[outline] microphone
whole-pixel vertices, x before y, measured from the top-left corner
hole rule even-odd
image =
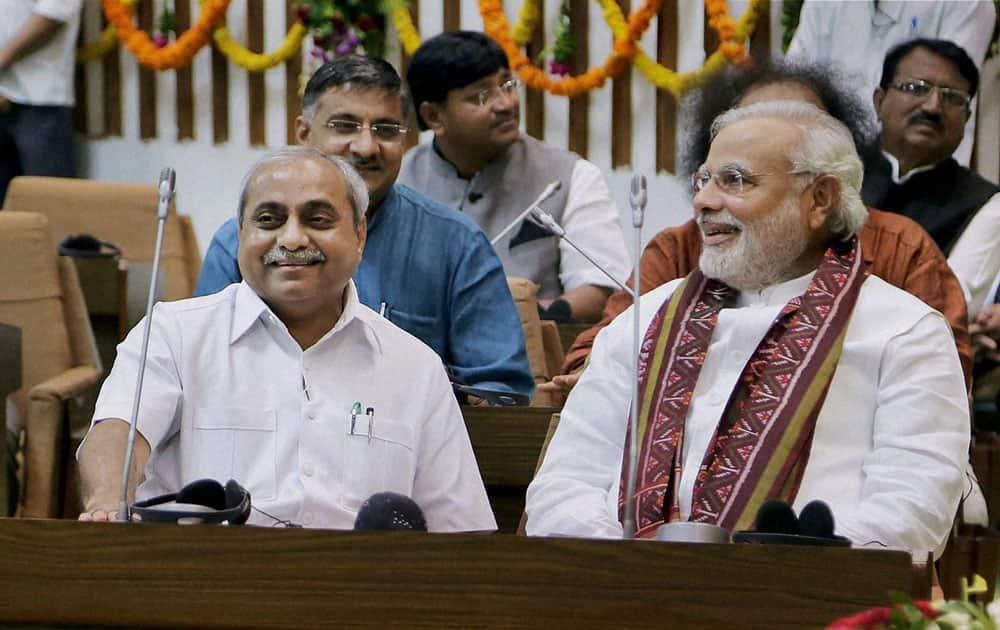
[[[799,533],[804,536],[809,536],[819,538],[834,538],[834,518],[831,510],[827,504],[820,500],[813,500],[801,509],[799,516]]]
[[[797,518],[789,504],[776,498],[765,502],[758,511],[755,521],[755,531],[741,531],[733,534],[732,541],[738,543],[772,544],[850,547],[850,539],[834,534],[834,522],[832,513],[828,505],[818,500],[812,501],[805,506]]]
[[[645,176],[641,174],[635,174],[632,178],[630,186],[630,190],[629,201],[632,212],[632,217],[633,227],[639,228],[643,227],[645,206],[647,202],[647,185]]]
[[[626,487],[626,502],[623,529],[626,538],[634,537],[636,529],[635,520],[635,499],[634,495],[638,468],[638,445],[639,359],[641,339],[639,298],[641,294],[640,277],[640,263],[642,247],[641,229],[643,225],[647,196],[646,179],[644,175],[635,173],[631,181],[629,200],[631,207],[636,261],[633,268],[633,289],[630,293],[633,299],[633,366],[635,371],[632,386],[632,403],[630,411],[630,441],[626,446],[629,465]]]
[[[128,505],[128,489],[131,465],[134,458],[134,448],[137,431],[137,425],[143,380],[147,359],[152,316],[158,281],[165,227],[170,202],[174,195],[176,179],[175,171],[168,166],[161,170],[158,186],[157,231],[150,284],[148,292],[142,342],[132,407],[129,420],[130,425],[122,475],[118,517],[130,522],[132,515]]]
[[[761,506],[755,519],[755,530],[760,533],[767,533],[795,535],[799,534],[799,522],[791,506],[784,501],[776,499],[770,499]]]
[[[495,247],[499,241],[536,208],[558,191],[561,187],[561,182],[556,180],[549,183],[539,196],[523,211],[519,214],[490,241],[490,244]],[[472,199],[472,193],[469,196],[471,202],[478,201]]]
[[[381,492],[371,496],[363,502],[357,514],[353,530],[400,530],[427,531],[427,525],[421,509],[411,498],[394,492]]]
[[[159,220],[165,220],[169,209],[169,203],[175,192],[176,174],[172,168],[168,167],[164,167],[161,171],[158,186],[158,207],[157,214]]]
[[[534,222],[552,234],[564,240],[570,245],[589,262],[611,280],[624,291],[635,298],[635,293],[626,285],[616,278],[603,266],[596,261],[570,239],[566,236],[565,231],[555,220],[549,213],[543,210],[536,205],[528,209],[527,213]]]

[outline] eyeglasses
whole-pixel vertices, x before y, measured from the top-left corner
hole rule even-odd
[[[751,173],[735,167],[727,167],[714,174],[703,166],[691,176],[691,183],[692,189],[695,194],[699,193],[705,189],[710,181],[714,181],[716,185],[723,193],[734,196],[741,196],[749,189],[756,185],[758,178],[766,176],[779,174],[781,173]],[[811,174],[811,171],[803,170],[792,170],[785,173],[791,175]]]
[[[481,107],[485,107],[493,104],[502,93],[506,97],[511,97],[522,84],[520,80],[514,79],[510,79],[498,85],[481,90],[474,94],[474,101]]]
[[[908,79],[890,86],[907,95],[917,99],[927,99],[933,90],[937,90],[940,103],[944,106],[955,108],[968,108],[972,99],[968,93],[951,88],[939,86],[921,79]]]
[[[406,126],[394,123],[378,123],[370,124],[349,120],[334,119],[326,122],[325,126],[336,135],[344,140],[348,140],[357,136],[365,129],[369,130],[375,140],[388,143],[400,142],[409,130]]]

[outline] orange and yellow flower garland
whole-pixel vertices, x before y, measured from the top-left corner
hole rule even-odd
[[[224,19],[230,0],[207,0],[202,6],[202,10],[195,24],[179,36],[174,43],[162,48],[157,48],[147,33],[136,27],[132,20],[129,10],[118,0],[102,0],[103,10],[109,22],[116,28],[119,38],[144,66],[160,70],[181,68],[190,65],[195,54],[211,39],[213,31]]]
[[[670,91],[676,98],[680,98],[685,92],[700,85],[711,76],[725,67],[728,58],[722,53],[721,48],[711,55],[700,69],[682,74],[666,68],[649,57],[640,48],[633,62],[636,68],[658,89]],[[755,31],[757,20],[767,14],[768,0],[752,0],[749,8],[739,21],[733,34],[736,41],[742,42]],[[624,16],[616,0],[598,0],[602,7],[605,20],[615,36],[622,36],[627,28]]]
[[[480,11],[484,24],[484,31],[500,44],[507,55],[512,70],[518,73],[523,81],[531,87],[558,95],[572,97],[602,86],[608,78],[613,78],[622,72],[636,54],[638,41],[660,9],[661,0],[647,0],[643,7],[629,15],[627,32],[624,37],[616,37],[611,52],[602,66],[592,68],[580,75],[567,77],[553,82],[542,69],[532,64],[511,36],[501,0],[480,0]]]

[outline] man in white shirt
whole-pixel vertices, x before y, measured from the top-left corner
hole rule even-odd
[[[130,485],[141,499],[176,491],[197,478],[236,479],[250,491],[254,508],[249,523],[265,525],[288,521],[312,527],[351,528],[361,503],[374,492],[391,491],[412,497],[423,510],[430,531],[490,530],[496,527],[465,428],[441,360],[431,349],[361,304],[351,278],[365,244],[368,195],[365,183],[347,162],[306,147],[287,148],[259,161],[246,176],[239,202],[239,266],[244,280],[210,296],[159,304],[154,312],[137,429],[139,434]],[[114,366],[102,389],[91,428],[79,453],[85,520],[115,519],[142,334],[140,323],[120,346]]]
[[[76,172],[72,119],[74,66],[81,0],[0,0],[0,126],[0,207],[2,207],[9,181],[17,175],[74,176]]]
[[[687,520],[717,524],[732,530],[751,529],[758,508],[769,498],[781,498],[799,509],[816,498],[831,505],[838,533],[858,544],[879,543],[923,553],[942,548],[959,503],[969,440],[969,420],[961,366],[945,318],[912,296],[864,272],[855,234],[868,215],[858,195],[863,171],[848,130],[833,118],[802,102],[766,102],[727,112],[717,119],[707,162],[694,174],[694,209],[705,242],[698,271],[644,295],[640,303],[641,326],[646,330],[639,366],[639,472],[634,495],[637,536],[650,537],[664,521]],[[569,398],[541,469],[528,489],[528,534],[621,538],[625,503],[623,458],[634,374],[630,341],[634,309],[629,309],[598,335],[590,364]]]
[[[404,159],[399,181],[440,202],[457,209],[474,219],[492,240],[498,237],[554,180],[562,185],[541,206],[563,226],[568,238],[619,280],[626,278],[631,267],[619,221],[619,213],[599,168],[573,153],[553,147],[519,132],[519,83],[512,75],[507,58],[498,44],[481,32],[460,31],[440,34],[424,42],[408,63],[407,77],[421,129],[433,130],[433,139],[412,149]],[[519,220],[495,245],[507,275],[523,277],[536,283],[543,319],[597,321],[615,284],[571,246],[527,220]]]

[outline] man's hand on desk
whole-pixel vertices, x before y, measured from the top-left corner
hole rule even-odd
[[[1000,339],[1000,304],[993,304],[983,308],[969,327],[969,331],[972,338],[972,343],[977,359],[985,358],[994,361],[1000,361],[1000,349],[998,349],[998,339]]]
[[[554,376],[549,382],[543,383],[537,386],[537,390],[552,394],[568,394],[577,383],[582,373],[582,370],[570,374]]]
[[[83,512],[79,515],[78,520],[83,521],[106,522],[119,520],[117,508],[109,510],[105,509],[96,509]]]

